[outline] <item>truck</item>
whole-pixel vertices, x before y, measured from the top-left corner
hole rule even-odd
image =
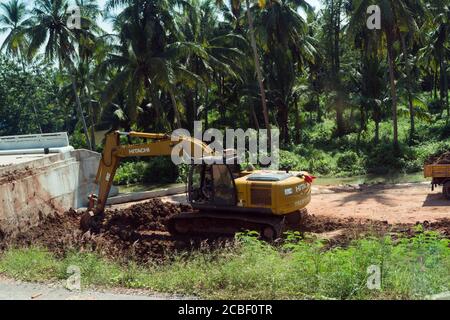
[[[442,193],[446,199],[450,200],[450,164],[428,164],[430,165],[425,165],[424,170],[424,174],[425,178],[432,178],[431,184],[433,192],[436,186],[442,186]]]

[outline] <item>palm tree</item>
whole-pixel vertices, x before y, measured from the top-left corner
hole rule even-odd
[[[206,124],[208,121],[208,109],[211,83],[219,76],[228,77],[232,80],[242,82],[240,62],[246,57],[240,48],[245,48],[247,44],[244,38],[232,32],[230,28],[223,27],[219,22],[217,18],[217,9],[214,5],[214,0],[191,0],[191,6],[186,7],[184,11],[177,20],[180,29],[183,42],[188,43],[200,50],[192,50],[187,54],[183,63],[187,70],[200,77],[202,81],[197,81],[192,84],[188,81],[184,81],[179,85],[189,87],[185,90],[186,104],[186,114],[189,126],[203,113]],[[204,100],[200,99],[199,84],[204,91]]]
[[[5,51],[6,53],[18,58],[22,66],[22,70],[25,71],[26,67],[25,63],[26,57],[26,53],[29,43],[24,31],[29,25],[27,18],[29,12],[28,11],[24,3],[19,0],[10,0],[9,2],[0,4],[0,9],[2,9],[3,13],[0,17],[0,33],[9,32],[0,48],[0,52]],[[33,104],[33,112],[41,133],[43,132],[39,119],[38,113],[35,106]]]
[[[366,10],[369,6],[374,4],[379,6],[381,11],[381,29],[386,45],[389,74],[389,81],[392,111],[393,133],[393,140],[394,152],[398,154],[400,151],[398,135],[398,113],[397,109],[398,99],[395,72],[395,66],[396,52],[394,48],[394,43],[401,38],[403,32],[415,32],[417,29],[417,24],[414,17],[412,6],[412,1],[406,0],[358,0],[353,2],[353,13],[350,20],[350,28],[360,30],[366,27]]]
[[[430,8],[433,18],[427,21],[426,26],[426,30],[429,30],[426,36],[426,45],[419,52],[419,59],[427,69],[432,69],[435,74],[439,74],[438,80],[434,84],[435,88],[439,87],[440,91],[440,103],[447,111],[447,122],[450,118],[450,108],[448,90],[448,73],[447,68],[450,55],[450,9],[443,0],[433,0]]]
[[[25,58],[28,42],[25,36],[24,30],[29,26],[27,18],[28,12],[24,3],[20,0],[10,0],[9,2],[0,4],[0,10],[4,12],[0,16],[0,33],[8,33],[0,49],[0,51],[4,51],[18,57],[23,62]]]
[[[89,29],[95,32],[95,36],[93,32],[80,32],[76,34],[78,46],[78,52],[77,75],[82,77],[83,86],[81,88],[82,93],[86,96],[88,107],[88,111],[90,119],[90,140],[92,149],[96,150],[95,133],[95,127],[94,112],[91,85],[93,81],[93,74],[91,71],[91,66],[99,52],[103,52],[105,44],[105,40],[103,36],[103,30],[97,25],[96,21],[101,13],[100,9],[96,0],[76,0],[76,5],[81,8],[81,13],[84,18],[85,24],[89,23]]]
[[[128,0],[110,0],[106,8],[113,9],[120,5],[126,5],[125,9],[115,18],[115,28],[119,33],[120,45],[116,45],[105,61],[100,67],[100,72],[104,74],[107,69],[111,67],[115,69],[116,73],[109,83],[102,96],[102,102],[103,106],[109,105],[119,93],[125,92],[127,97],[127,110],[131,121],[136,121],[139,108],[144,101],[150,101],[157,113],[162,114],[162,95],[167,93],[170,98],[174,114],[176,126],[180,128],[182,122],[176,95],[176,85],[177,79],[181,79],[193,81],[201,81],[201,79],[180,64],[181,56],[189,52],[196,52],[200,55],[208,55],[202,48],[186,42],[176,41],[180,38],[170,9],[180,1],[172,0],[161,1],[149,0],[140,0],[136,1]],[[161,116],[156,121],[162,121]]]
[[[76,103],[78,115],[82,123],[84,132],[88,147],[92,150],[92,146],[90,140],[86,122],[78,91],[76,73],[73,61],[76,55],[76,36],[77,32],[88,34],[89,30],[71,30],[67,24],[68,17],[67,12],[69,4],[67,0],[36,0],[34,8],[32,12],[33,16],[28,22],[31,26],[26,30],[30,40],[28,56],[33,56],[44,46],[44,52],[45,60],[49,62],[57,62],[62,73],[65,69],[69,72],[72,78],[72,87]]]
[[[255,0],[245,0],[247,18],[249,27],[249,32],[250,42],[253,54],[253,60],[255,67],[261,98],[261,102],[265,125],[265,126],[268,131],[269,146],[271,143],[271,131],[268,108],[267,107],[267,102],[263,76],[260,61],[255,35],[254,20],[251,3],[256,2]],[[239,15],[242,5],[243,0],[230,0],[229,3],[235,16]],[[257,4],[261,7],[265,7],[265,0],[259,0]],[[217,0],[216,3],[222,7],[224,5],[223,0]]]
[[[256,16],[255,30],[257,39],[267,39],[263,50],[265,61],[271,61],[265,64],[265,73],[267,76],[267,86],[269,89],[269,101],[277,107],[278,115],[278,123],[280,127],[281,136],[286,144],[289,140],[288,131],[288,123],[289,107],[295,100],[294,86],[296,79],[296,71],[300,71],[308,63],[313,63],[318,54],[316,48],[317,44],[312,37],[308,36],[308,26],[306,22],[298,12],[299,7],[304,8],[307,12],[311,11],[309,5],[304,1],[282,0],[284,1],[270,1],[266,2],[265,9],[260,11]]]

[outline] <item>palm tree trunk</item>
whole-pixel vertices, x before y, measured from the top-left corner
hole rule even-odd
[[[301,141],[302,134],[301,129],[301,111],[300,106],[298,102],[298,98],[296,96],[294,101],[295,111],[295,143],[300,145]]]
[[[33,103],[33,110],[34,112],[35,120],[37,123],[41,134],[43,133],[42,126],[41,126],[39,118],[35,105]]]
[[[344,103],[342,93],[340,74],[339,75],[340,67],[340,45],[341,23],[341,15],[342,1],[338,0],[336,4],[332,3],[332,7],[333,27],[332,31],[333,33],[333,74],[333,78],[335,89],[337,93],[337,97],[335,101],[336,113],[337,135],[339,137],[345,134],[344,107]]]
[[[316,103],[317,109],[317,122],[320,123],[322,122],[322,110],[320,106],[320,95],[317,93],[314,94],[315,98],[314,98]]]
[[[43,132],[41,124],[38,113],[36,109],[36,107],[33,103],[33,110],[35,118],[35,120],[39,128],[40,133],[42,134]],[[25,61],[23,57],[21,55],[20,59],[22,66],[22,71],[24,74],[24,75],[26,74],[26,70]],[[39,73],[41,72],[37,71],[39,75],[41,74]]]
[[[399,155],[400,147],[399,149],[398,132],[397,107],[397,93],[395,81],[394,66],[394,62],[393,45],[391,35],[387,34],[387,44],[388,58],[389,70],[390,86],[392,105],[392,110],[393,132],[393,142],[394,152]]]
[[[434,80],[433,84],[434,100],[437,100],[437,91],[438,81],[437,77],[438,79],[438,74],[437,69],[434,73],[434,75],[433,80]]]
[[[92,99],[88,83],[87,86],[87,90],[86,88],[88,100],[89,113],[91,125],[90,129],[91,141],[92,150],[96,150],[95,131],[95,127],[94,110],[92,104]]]
[[[208,118],[208,114],[209,96],[209,90],[208,86],[206,86],[205,101],[204,112],[205,130],[207,130],[209,126]]]
[[[444,98],[445,105],[447,112],[447,119],[446,117],[447,122],[447,124],[450,118],[450,109],[448,89],[448,81],[447,68],[447,64],[445,60],[445,58],[443,58],[442,63],[442,67],[444,71],[443,74],[443,84],[444,92],[445,100]]]
[[[377,144],[378,144],[379,140],[379,131],[380,123],[379,121],[375,121],[375,132],[374,143]]]
[[[92,147],[90,140],[88,131],[81,104],[77,88],[75,76],[72,81],[72,88],[74,92],[77,108],[80,120],[82,121],[83,128],[86,140],[89,150],[93,150]]]
[[[412,144],[414,138],[415,132],[415,115],[413,102],[412,97],[410,70],[409,70],[407,58],[407,53],[405,39],[403,35],[401,35],[401,40],[404,62],[405,66],[406,82],[406,88],[408,100],[410,117],[410,130],[409,143]]]
[[[250,104],[250,110],[251,116],[252,118],[256,129],[259,130],[260,128],[259,122],[256,114],[255,109],[253,104]]]
[[[170,96],[174,113],[175,121],[176,119],[176,124],[178,129],[181,128],[181,118],[177,105],[176,99],[172,91],[170,91]]]
[[[262,106],[265,125],[268,132],[268,144],[271,145],[271,131],[268,112],[266,100],[265,88],[264,87],[263,78],[261,69],[259,59],[254,30],[253,17],[251,13],[250,6],[250,1],[246,0],[247,12],[249,23],[250,37],[252,49],[254,57],[254,60],[257,78],[260,90]]]

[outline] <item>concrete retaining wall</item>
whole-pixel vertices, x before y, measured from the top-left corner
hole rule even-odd
[[[0,240],[7,235],[11,235],[35,225],[45,216],[57,213],[62,213],[71,208],[77,208],[87,206],[87,198],[89,194],[96,191],[96,186],[93,184],[99,163],[100,154],[84,150],[78,150],[61,154],[49,155],[39,159],[0,168]]]

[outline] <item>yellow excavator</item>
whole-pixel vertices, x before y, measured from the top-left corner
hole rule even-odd
[[[263,238],[274,239],[280,236],[286,221],[294,222],[298,220],[311,200],[311,186],[314,178],[306,172],[255,170],[242,171],[235,158],[226,152],[218,155],[201,141],[188,136],[181,136],[173,140],[170,135],[134,132],[124,133],[115,131],[106,135],[105,143],[96,178],[96,183],[99,187],[99,194],[90,196],[88,212],[81,218],[81,228],[85,230],[92,229],[103,218],[106,204],[116,171],[122,158],[132,157],[170,156],[178,151],[180,156],[188,156],[192,161],[190,168],[187,188],[188,200],[194,211],[174,215],[168,222],[168,231],[173,235],[189,236],[230,235],[243,230],[251,230],[259,232]],[[121,145],[120,136],[146,139],[146,143]],[[196,150],[201,150],[201,161],[193,161]],[[174,150],[179,143],[192,147]]]

